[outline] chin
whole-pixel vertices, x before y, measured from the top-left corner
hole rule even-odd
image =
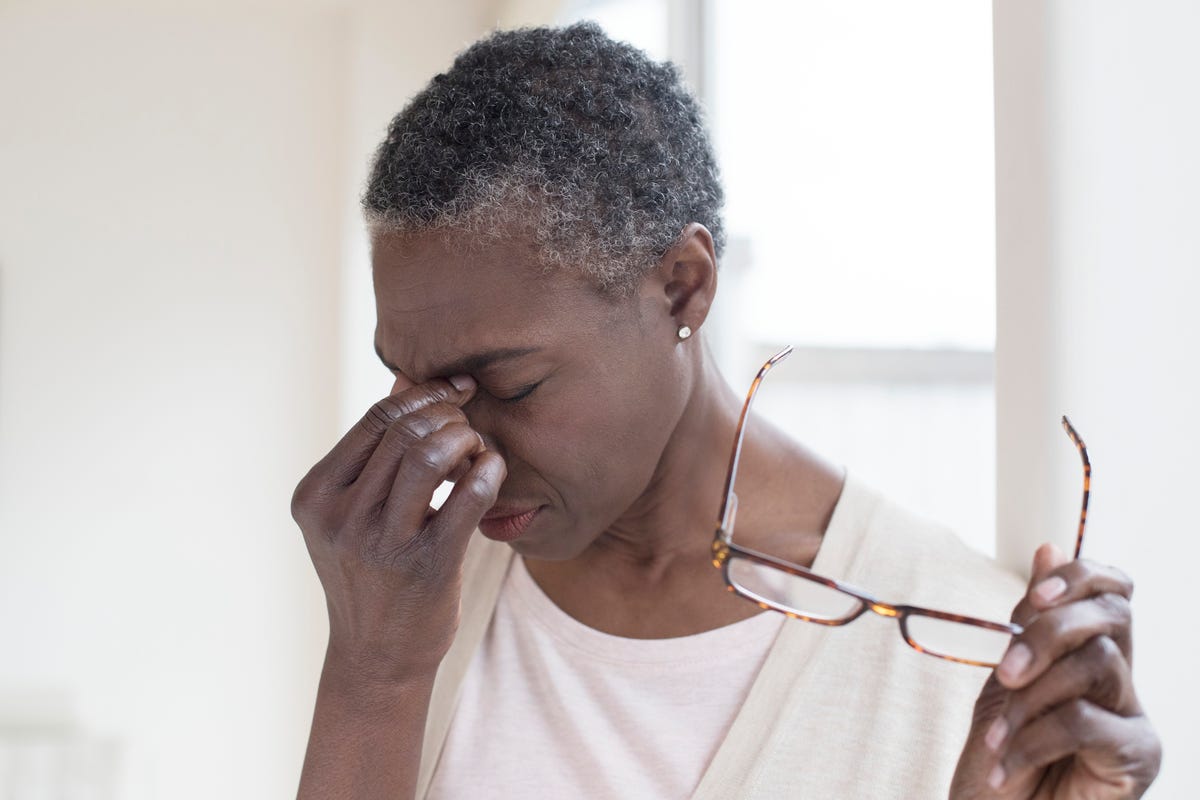
[[[572,547],[570,543],[562,539],[545,539],[541,537],[523,537],[517,540],[507,543],[517,554],[531,559],[549,561],[564,561],[572,559],[579,555],[586,547]]]
[[[541,524],[534,524],[525,535],[507,543],[517,554],[531,559],[549,561],[566,561],[576,558],[590,546],[598,534],[589,537],[579,538],[578,533],[580,528],[577,524],[562,525],[550,514],[546,518],[538,520]]]

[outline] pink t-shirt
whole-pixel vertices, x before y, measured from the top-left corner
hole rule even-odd
[[[689,636],[666,639],[631,639],[610,635],[583,625],[557,607],[531,578],[521,557],[513,557],[489,627],[465,674],[462,692],[428,796],[432,800],[486,800],[490,798],[689,798],[737,714],[784,620],[784,615],[766,612],[724,627]]]

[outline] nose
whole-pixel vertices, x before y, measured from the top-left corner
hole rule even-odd
[[[476,431],[482,438],[486,447],[498,453],[507,461],[508,455],[501,438],[494,429],[493,419],[477,395],[463,405],[461,409],[472,429]]]

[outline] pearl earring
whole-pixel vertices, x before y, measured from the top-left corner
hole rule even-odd
[[[683,325],[678,328],[677,335],[680,340],[688,339],[692,334],[692,330],[688,325]]]

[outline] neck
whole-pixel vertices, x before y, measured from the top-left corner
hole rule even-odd
[[[590,549],[641,569],[661,569],[680,559],[707,554],[706,545],[715,528],[735,429],[742,401],[729,387],[719,373],[707,348],[701,348],[700,360],[688,402],[665,448],[651,480],[643,493],[594,543]]]
[[[711,565],[710,546],[715,531],[734,435],[743,400],[725,383],[707,349],[703,347],[689,399],[645,492],[576,559],[553,562],[525,558],[530,574],[556,604],[580,621],[606,632],[640,638],[661,638],[708,630],[758,613],[757,607],[724,591],[720,572]],[[737,540],[809,564],[819,545],[819,536],[784,542],[758,539],[756,520],[770,520],[772,529],[822,531],[841,487],[840,476],[772,427],[757,424],[747,432],[739,474],[740,502]],[[805,508],[784,508],[802,486]],[[803,522],[798,525],[776,527],[781,517]]]

